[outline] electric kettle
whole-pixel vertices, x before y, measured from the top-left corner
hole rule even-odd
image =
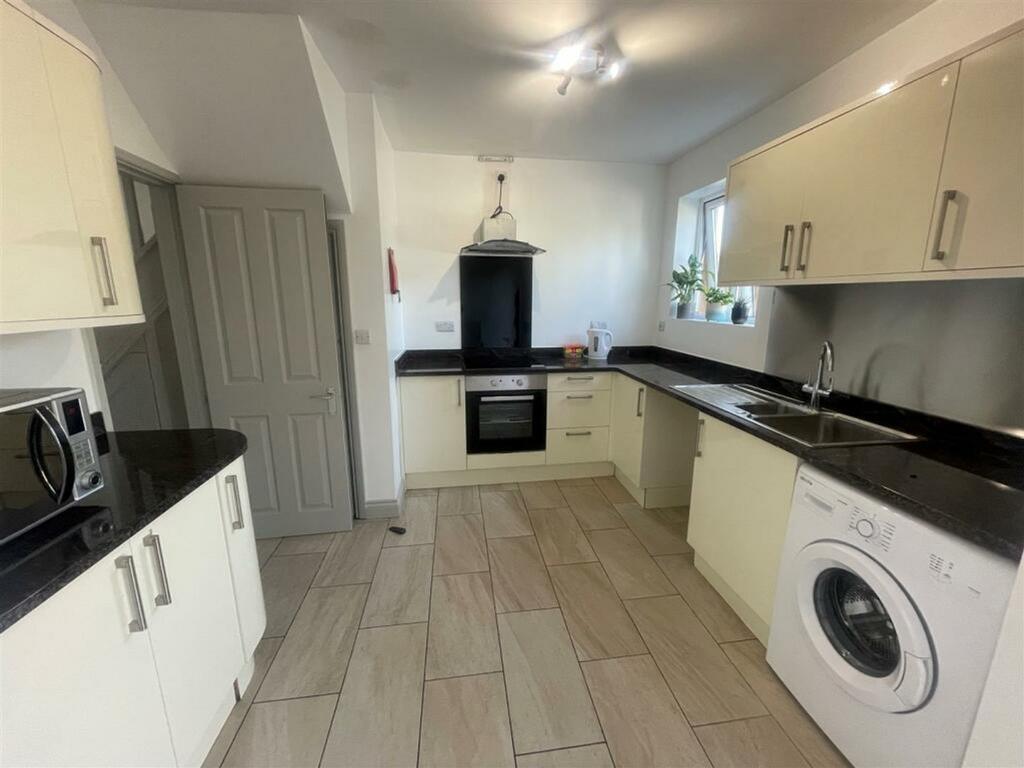
[[[588,358],[591,360],[603,360],[607,358],[612,347],[612,334],[609,330],[601,328],[591,328],[587,330],[588,342]]]

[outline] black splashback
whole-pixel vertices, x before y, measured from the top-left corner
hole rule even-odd
[[[528,349],[532,342],[531,320],[532,316],[532,259],[528,257],[496,256],[463,256],[459,258],[460,270],[461,327],[462,349]]]

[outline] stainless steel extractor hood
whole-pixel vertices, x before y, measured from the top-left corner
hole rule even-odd
[[[545,250],[526,242],[509,239],[493,239],[465,246],[460,251],[460,255],[481,255],[508,256],[533,255],[546,252]]]

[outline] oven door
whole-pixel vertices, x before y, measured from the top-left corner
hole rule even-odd
[[[546,389],[534,390],[519,390],[507,392],[467,392],[467,452],[471,454],[505,453],[544,450],[546,433]]]

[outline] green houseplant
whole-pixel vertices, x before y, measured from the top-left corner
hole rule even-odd
[[[685,267],[673,269],[671,282],[664,284],[672,289],[671,299],[677,303],[676,312],[676,318],[684,318],[689,314],[690,306],[697,291],[702,291],[704,287],[701,272],[701,264],[695,254],[691,254]]]
[[[705,319],[709,321],[716,321],[720,322],[727,320],[727,307],[734,302],[734,297],[727,289],[723,289],[716,286],[706,286],[701,290],[704,294],[706,301]]]

